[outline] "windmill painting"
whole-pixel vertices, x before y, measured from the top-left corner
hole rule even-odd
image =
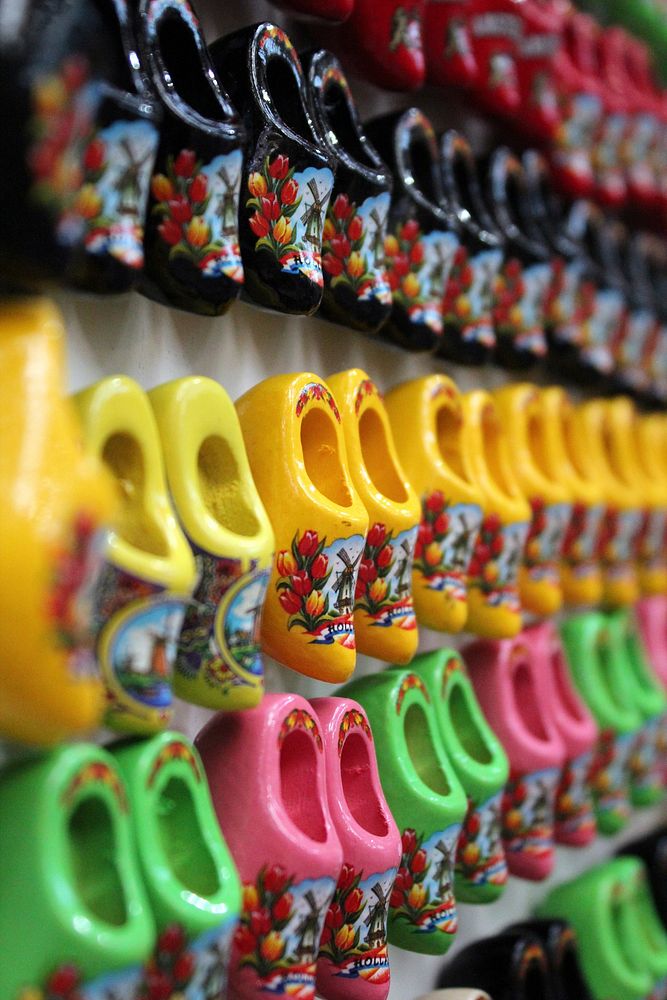
[[[356,570],[362,555],[361,550],[353,560],[345,548],[341,548],[338,553],[338,557],[344,566],[337,574],[333,589],[336,596],[335,608],[342,615],[351,614],[354,608],[356,577]]]
[[[390,888],[385,889],[380,882],[372,886],[372,892],[377,899],[372,902],[364,920],[364,924],[367,929],[365,941],[369,948],[377,948],[386,943],[386,930],[389,902],[391,892]]]
[[[153,155],[153,149],[141,150],[132,145],[129,136],[121,139],[119,152],[124,156],[125,164],[115,182],[114,187],[119,196],[119,212],[136,217],[140,214],[141,203],[145,193],[147,185],[144,179],[147,166],[152,163]]]
[[[410,591],[410,572],[412,564],[414,541],[409,538],[405,538],[401,541],[396,566],[396,593],[399,598],[406,596]]]
[[[318,902],[312,890],[308,890],[303,896],[308,908],[302,915],[296,927],[295,931],[297,942],[294,953],[298,960],[305,963],[311,962],[319,947],[321,916]]]
[[[301,221],[305,231],[304,236],[305,241],[316,247],[321,246],[323,222],[330,191],[321,191],[315,176],[307,182],[307,193],[304,200],[305,208]]]
[[[445,896],[451,892],[453,876],[453,847],[449,845],[442,838],[435,846],[435,851],[439,853],[440,857],[435,863],[434,872],[438,892],[441,896]]]
[[[223,163],[217,172],[217,177],[221,183],[222,190],[218,198],[217,212],[221,220],[222,233],[227,236],[235,234],[237,228],[238,202],[240,179],[240,168],[233,174],[230,164]]]

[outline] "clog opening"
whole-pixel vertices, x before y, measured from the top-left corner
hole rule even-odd
[[[458,192],[460,207],[474,222],[480,221],[476,218],[479,208],[479,192],[475,186],[472,172],[473,168],[467,156],[461,152],[455,152],[452,162],[452,166],[456,188]]]
[[[285,736],[280,749],[280,778],[281,796],[286,812],[296,827],[311,840],[322,843],[326,841],[326,829],[324,817],[318,796],[320,785],[318,770],[317,752],[312,739],[307,733],[301,730],[293,730]]]
[[[592,479],[592,469],[588,467],[585,461],[581,461],[581,457],[578,445],[578,431],[576,425],[574,410],[572,406],[568,403],[564,403],[561,409],[561,421],[563,441],[565,446],[566,454],[578,476],[585,480]]]
[[[564,654],[560,648],[556,648],[550,655],[553,678],[560,704],[571,718],[582,723],[587,717],[582,703],[577,699],[569,681],[568,670]]]
[[[435,417],[437,442],[439,451],[445,463],[451,471],[464,481],[469,481],[463,460],[461,439],[462,421],[459,413],[447,405],[442,405],[437,411]]]
[[[544,428],[541,415],[534,409],[529,414],[527,420],[527,440],[529,452],[532,460],[539,471],[549,480],[550,474],[549,464],[545,456],[545,451]]]
[[[497,488],[507,497],[517,497],[517,491],[508,464],[502,430],[498,419],[493,409],[485,409],[482,421],[482,443],[484,459],[488,471]]]
[[[523,983],[522,1000],[543,1000],[547,994],[548,985],[545,973],[541,965],[534,961],[528,966]]]
[[[492,760],[492,755],[474,716],[472,703],[472,696],[470,690],[462,684],[453,681],[450,696],[446,703],[449,716],[450,727],[455,733],[461,745],[469,757],[480,764],[489,764]]]
[[[221,526],[239,535],[254,536],[259,532],[259,524],[255,515],[247,504],[236,459],[228,442],[220,436],[211,436],[202,443],[198,455],[198,467],[199,485],[202,498],[208,510]]]
[[[349,507],[353,504],[340,458],[338,438],[330,418],[321,409],[311,408],[304,416],[301,423],[301,443],[304,462],[307,474],[313,484],[323,496],[339,506]]]
[[[625,711],[631,707],[626,704],[618,691],[613,679],[613,671],[614,655],[609,640],[603,640],[598,643],[597,650],[597,655],[599,666],[599,674],[600,678],[609,698],[612,702],[616,710]]]
[[[216,97],[209,75],[212,71],[203,65],[200,52],[194,34],[185,19],[172,10],[168,10],[159,22],[157,31],[159,50],[164,67],[176,93],[187,105],[205,119],[219,122],[222,116],[222,108]]]
[[[205,898],[219,892],[220,882],[216,866],[207,845],[198,818],[192,791],[185,781],[177,777],[171,777],[160,792],[156,807],[156,811],[159,835],[163,856],[177,882],[189,892]]]
[[[70,861],[74,884],[79,899],[86,909],[98,920],[113,926],[120,926],[126,923],[128,918],[126,898],[117,864],[118,847],[113,817],[107,803],[101,798],[92,795],[79,802],[69,817],[68,828],[68,840]]]
[[[589,996],[588,988],[583,976],[574,944],[568,944],[563,951],[557,969],[557,975],[561,988],[561,995],[568,997],[584,998]]]
[[[409,150],[409,160],[416,188],[432,203],[436,204],[440,201],[435,176],[435,166],[430,145],[425,136],[418,132],[411,135]]]
[[[120,512],[116,527],[119,535],[129,544],[138,549],[156,556],[165,557],[168,553],[168,547],[164,534],[147,509],[145,493],[145,466],[143,453],[138,441],[128,433],[120,432],[110,436],[105,443],[102,454],[103,460],[115,478],[120,496]]]
[[[366,409],[359,420],[359,432],[362,455],[366,469],[374,485],[380,493],[396,503],[405,503],[408,498],[407,490],[399,475],[395,464],[391,456],[385,427],[378,413],[372,409]]]
[[[602,440],[605,457],[613,475],[624,483],[626,480],[626,471],[618,453],[618,449],[615,446],[614,433],[609,424],[607,417],[601,424]],[[629,485],[633,485],[631,477]]]
[[[343,791],[348,809],[359,826],[374,835],[381,837],[386,836],[388,829],[385,813],[374,787],[372,766],[367,744],[360,734],[352,732],[347,735],[341,754],[341,776]]]
[[[406,743],[412,766],[423,783],[430,789],[440,795],[445,796],[450,794],[451,789],[449,783],[436,755],[435,747],[427,716],[422,707],[417,703],[413,703],[407,710],[404,717],[404,730]]]
[[[523,724],[533,737],[546,744],[549,740],[539,708],[539,695],[536,689],[532,671],[528,664],[521,661],[515,668],[512,674],[512,688],[516,710]]]
[[[303,139],[312,141],[312,132],[305,114],[295,68],[287,59],[278,55],[269,56],[266,66],[266,86],[272,102],[279,117],[286,126]]]
[[[367,153],[366,149],[360,140],[350,107],[348,97],[344,88],[335,82],[330,82],[324,92],[324,106],[329,127],[337,139],[340,145],[354,160],[372,169],[376,169],[376,164]]]

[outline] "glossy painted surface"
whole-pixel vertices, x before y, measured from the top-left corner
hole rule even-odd
[[[167,727],[173,712],[172,679],[178,639],[185,609],[195,582],[196,570],[192,551],[179,525],[168,494],[158,429],[146,394],[135,381],[122,375],[104,379],[74,397],[81,420],[86,449],[106,464],[115,481],[120,505],[103,553],[104,566],[93,596],[93,619],[96,637],[96,653],[107,695],[105,724],[122,731],[147,734]]]
[[[488,937],[469,945],[455,956],[443,969],[438,980],[438,985],[448,987],[473,983],[482,990],[489,990],[494,1000],[513,1000],[518,997],[533,997],[537,1000],[547,1000],[550,996],[548,961],[540,939],[525,929],[507,929],[493,937]]]
[[[233,996],[247,1000],[271,993],[299,993],[307,1000],[314,1000],[317,955],[325,920],[343,865],[343,851],[331,819],[327,800],[325,752],[320,724],[310,703],[295,694],[268,694],[259,706],[242,712],[218,714],[204,728],[195,741],[206,770],[215,811],[243,884],[243,907],[231,959],[229,989]],[[253,836],[248,837],[248,817],[252,817]]]
[[[359,568],[355,593],[354,624],[356,645],[360,652],[389,662],[406,663],[415,655],[418,642],[416,613],[412,594],[413,562],[420,521],[421,508],[417,494],[407,479],[396,452],[389,419],[377,386],[362,369],[353,369],[331,376],[328,381],[340,410],[351,479],[368,514],[369,527]]]
[[[573,995],[583,1000],[593,1000],[584,977],[580,959],[578,939],[574,929],[566,920],[548,919],[530,919],[513,926],[518,929],[536,936],[543,945],[547,959],[552,1000],[569,1000]]]
[[[238,420],[232,401],[220,384],[203,377],[188,377],[164,384],[149,393],[160,435],[167,479],[175,510],[194,554],[198,573],[192,602],[188,604],[178,642],[175,664],[174,691],[180,697],[209,708],[230,709],[245,708],[258,703],[263,694],[263,665],[260,649],[260,620],[274,552],[274,533],[253,481]]]
[[[0,452],[0,478],[7,501],[0,525],[0,544],[6,569],[2,589],[3,627],[1,644],[2,670],[0,705],[0,731],[5,739],[46,747],[97,726],[103,711],[103,688],[96,668],[91,593],[100,578],[100,554],[115,508],[111,484],[97,458],[84,453],[75,412],[64,395],[64,323],[55,305],[46,299],[6,299],[0,311],[0,382],[5,402],[0,419],[3,446]],[[29,629],[15,627],[20,621],[31,621]]]
[[[352,14],[336,33],[331,44],[335,51],[352,62],[358,74],[378,86],[395,91],[416,90],[422,86],[425,76],[425,62],[423,50],[423,33],[422,22],[426,0],[355,0]]]
[[[348,461],[340,410],[327,384],[316,375],[307,373],[273,376],[248,391],[236,403],[252,475],[275,532],[276,553],[262,618],[261,641],[263,650],[291,669],[333,683],[346,681],[355,667],[356,649],[353,613],[359,570],[369,524],[368,512],[354,487]]]

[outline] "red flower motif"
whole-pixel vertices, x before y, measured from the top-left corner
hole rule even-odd
[[[170,1000],[173,994],[173,985],[169,976],[159,969],[151,969],[147,976],[147,980],[148,996],[153,1000]]]
[[[363,899],[363,893],[360,888],[355,888],[348,895],[344,902],[344,909],[347,914],[355,913],[361,906]]]
[[[351,213],[352,209],[348,196],[342,193],[336,197],[332,207],[333,215],[340,220],[344,220],[348,218]]]
[[[418,540],[421,545],[428,545],[434,540],[434,534],[431,525],[427,523],[423,523],[419,525],[418,536]]]
[[[325,925],[335,930],[339,929],[343,925],[344,921],[343,911],[338,903],[332,903],[330,906],[325,918]]]
[[[273,220],[277,220],[281,214],[280,204],[275,193],[270,191],[268,194],[260,199],[262,209],[262,213],[266,219]]]
[[[281,201],[283,205],[292,205],[296,199],[298,192],[298,184],[291,178],[286,181],[282,188],[280,195]]]
[[[496,513],[491,513],[484,518],[483,527],[483,531],[494,535],[500,529],[501,525],[500,516]]]
[[[272,927],[271,913],[265,906],[260,909],[252,911],[249,918],[249,926],[251,933],[257,936],[268,934]]]
[[[290,615],[298,612],[301,608],[301,599],[292,591],[283,589],[280,593],[278,597],[279,602],[284,610]]]
[[[377,556],[377,565],[382,568],[388,567],[391,562],[393,553],[390,545],[385,545],[380,551]]]
[[[330,240],[331,249],[335,256],[341,259],[347,258],[351,251],[351,246],[349,240],[342,234],[337,234]]]
[[[186,952],[178,958],[173,968],[173,976],[177,983],[182,984],[188,984],[195,970],[195,961],[194,957],[190,952]]]
[[[410,866],[411,870],[414,874],[420,874],[426,868],[426,854],[424,850],[420,849],[415,852],[415,853]]]
[[[61,997],[66,996],[79,985],[79,975],[78,971],[74,965],[68,964],[60,967],[50,976],[47,982],[47,990],[49,994],[54,994]]]
[[[400,278],[408,274],[409,272],[409,260],[407,254],[403,253],[398,253],[393,260],[393,273]]]
[[[416,242],[410,250],[409,258],[411,263],[415,265],[419,265],[423,262],[424,256],[424,249],[421,242]]]
[[[445,503],[445,499],[443,493],[437,490],[430,494],[426,501],[426,508],[432,512],[439,513],[444,509]]]
[[[293,901],[293,897],[291,893],[285,893],[281,896],[280,896],[273,906],[272,913],[275,920],[284,920],[289,917],[291,910]]]
[[[176,222],[171,219],[167,219],[158,227],[158,231],[165,242],[172,246],[180,242],[182,238],[182,233],[181,228]]]
[[[291,576],[290,583],[293,590],[297,595],[306,596],[312,591],[312,581],[308,573],[304,570],[301,570]]]
[[[241,924],[237,929],[235,936],[235,946],[242,955],[249,954],[256,950],[257,940],[246,925]]]
[[[400,238],[403,240],[413,242],[417,237],[420,230],[419,223],[414,219],[410,219],[401,227],[400,234]]]
[[[177,924],[171,924],[160,934],[157,944],[158,952],[169,954],[176,954],[182,950],[185,944],[185,936],[182,927]]]
[[[175,159],[173,168],[175,174],[180,177],[187,178],[191,177],[194,171],[196,163],[196,156],[194,151],[190,150],[182,150]]]
[[[193,203],[197,203],[202,201],[206,198],[207,194],[208,183],[206,175],[200,173],[195,176],[190,186],[189,193],[190,198]]]
[[[332,255],[332,254],[328,252],[323,255],[322,264],[326,272],[334,276],[340,275],[342,273],[344,266],[341,260]]]
[[[264,881],[264,886],[267,891],[275,894],[279,894],[283,892],[288,882],[287,872],[281,865],[274,865],[265,872]]]
[[[315,552],[319,544],[319,540],[317,532],[306,530],[298,543],[297,547],[300,554],[306,557],[312,556]]]
[[[390,905],[392,908],[396,908],[400,907],[403,901],[403,892],[401,888],[397,888],[395,884],[390,897]]]
[[[381,523],[375,523],[370,529],[367,536],[367,545],[371,547],[378,547],[384,542],[386,535],[386,526]]]
[[[357,214],[350,222],[347,231],[348,238],[352,241],[355,241],[361,238],[363,231],[363,224],[361,219]]]
[[[313,579],[321,579],[326,576],[328,568],[328,559],[326,555],[320,553],[313,561],[310,569],[311,575]]]
[[[269,173],[272,178],[280,180],[284,179],[289,171],[289,158],[281,154],[278,154],[269,166]]]
[[[88,145],[85,152],[83,161],[84,167],[87,171],[96,171],[100,170],[104,163],[106,150],[104,142],[98,138],[94,138]]]
[[[348,888],[354,880],[355,876],[355,870],[353,866],[347,864],[343,864],[338,880],[337,887],[342,891]]]
[[[250,227],[255,235],[260,238],[266,236],[270,230],[270,225],[267,219],[256,210],[254,214],[250,219],[249,222]]]
[[[444,513],[439,514],[433,525],[433,529],[436,535],[445,535],[449,527],[449,518],[447,514],[443,512]]]
[[[366,583],[372,583],[377,577],[377,568],[372,560],[362,559],[360,564],[358,576],[360,580]]]
[[[417,841],[416,840],[416,835],[415,830],[409,828],[404,831],[402,835],[402,848],[403,854],[410,854],[415,850]],[[407,874],[407,870],[401,868],[401,871],[405,871]]]
[[[190,221],[193,213],[190,205],[187,199],[181,195],[169,201],[168,205],[171,217],[176,223],[186,223]]]

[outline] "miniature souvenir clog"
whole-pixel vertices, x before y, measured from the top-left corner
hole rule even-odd
[[[592,789],[598,828],[603,834],[614,834],[625,826],[630,814],[629,790],[630,774],[630,759],[642,720],[634,702],[623,653],[610,630],[607,618],[598,612],[569,617],[561,626],[561,634],[572,680],[599,727],[599,736],[589,774],[589,781]]]
[[[422,514],[414,555],[412,581],[414,602],[418,621],[426,627],[447,632],[459,632],[465,625],[467,614],[467,578],[469,566],[482,518],[482,498],[476,483],[467,475],[461,455],[461,397],[454,383],[447,376],[435,374],[399,384],[389,392],[385,401],[399,458],[412,486],[421,498]]]
[[[525,930],[508,929],[499,934],[476,941],[457,953],[445,966],[438,979],[438,986],[451,987],[473,983],[481,990],[490,990],[493,1000],[552,1000],[549,979],[548,961],[540,939]]]
[[[217,824],[203,767],[195,749],[185,737],[175,732],[163,732],[150,739],[123,743],[111,748],[118,768],[126,782],[135,842],[141,872],[156,923],[157,937],[155,952],[144,973],[149,992],[155,992],[159,983],[164,995],[170,989],[194,1000],[197,989],[212,997],[223,995],[226,987],[228,959],[241,905],[241,890],[238,876]]]
[[[570,8],[569,0],[530,0],[517,8],[523,23],[523,29],[516,43],[515,61],[520,97],[520,109],[514,120],[515,126],[530,140],[552,143],[561,121],[561,113],[555,69],[557,54],[561,47],[564,20]]]
[[[495,281],[492,313],[496,336],[496,357],[500,364],[510,368],[527,368],[544,358],[547,352],[547,343],[544,325],[544,304],[551,277],[550,254],[531,216],[524,174],[520,160],[504,146],[494,152],[484,171],[487,202],[495,224],[503,235],[505,250],[503,264]]]
[[[531,518],[530,506],[518,487],[512,468],[508,441],[504,433],[498,411],[490,394],[481,389],[463,395],[461,402],[460,454],[466,478],[480,489],[485,514],[475,545],[469,569],[467,630],[490,639],[515,636],[521,628],[521,608],[518,590],[518,576]]]
[[[496,343],[492,312],[495,283],[503,261],[502,237],[492,220],[483,201],[476,164],[470,147],[466,139],[452,129],[443,134],[440,147],[440,162],[443,188],[446,200],[459,222],[461,239],[445,289],[443,304],[443,334],[437,348],[438,355],[469,364],[480,364],[490,359]]]
[[[472,87],[472,96],[486,115],[509,117],[513,118],[520,110],[521,96],[516,65],[517,47],[523,32],[523,25],[519,6],[511,0],[459,0],[458,5],[468,22],[473,56],[476,60],[479,71]]]
[[[329,387],[311,372],[271,377],[247,392],[236,403],[251,470],[261,499],[273,524],[277,553],[270,578],[261,624],[261,648],[280,662],[301,673],[333,683],[346,681],[354,669],[356,652],[353,614],[359,569],[368,529],[368,514],[352,483],[339,409]]]
[[[483,903],[494,901],[502,894],[507,881],[507,867],[501,834],[501,806],[502,792],[509,776],[509,762],[503,748],[485,719],[478,702],[461,656],[451,648],[418,655],[410,666],[422,679],[430,696],[440,727],[440,735],[447,754],[467,796],[468,808],[457,846],[455,872],[455,892],[460,902]]]
[[[640,596],[634,555],[642,522],[641,502],[634,488],[626,482],[611,449],[611,429],[608,425],[608,410],[603,400],[594,400],[578,405],[565,419],[571,423],[571,428],[566,431],[570,447],[577,456],[577,465],[580,471],[603,487],[605,495],[606,508],[597,543],[597,550],[603,574],[603,601],[610,606],[629,606]]]
[[[111,756],[99,746],[81,743],[58,748],[46,756],[3,769],[0,779],[0,803],[3,819],[0,829],[0,849],[4,858],[11,859],[3,880],[0,933],[4,948],[12,950],[12,960],[0,963],[0,994],[7,1000],[29,1000],[33,997],[80,997],[85,1000],[106,996],[139,996],[143,965],[148,959],[155,943],[155,928],[136,861],[126,788]]]
[[[595,838],[596,826],[592,793],[588,778],[598,737],[598,730],[595,720],[573,685],[558,632],[551,621],[526,629],[524,634],[537,659],[542,665],[541,681],[544,687],[544,703],[549,706],[553,723],[565,749],[565,757],[556,793],[555,812],[555,842],[575,847],[584,847]]]
[[[645,866],[640,863],[637,867],[633,887],[633,892],[628,903],[625,921],[625,937],[628,955],[634,967],[643,970],[647,969],[654,981],[651,996],[657,998],[667,996],[667,931],[661,921],[649,890]]]
[[[385,245],[385,264],[393,298],[392,313],[382,329],[383,334],[409,350],[429,350],[437,344],[443,333],[443,295],[459,242],[458,225],[453,215],[444,205],[436,138],[430,121],[416,107],[378,118],[367,124],[368,135],[393,173],[393,189]]]
[[[195,563],[188,542],[180,528],[168,496],[158,430],[148,399],[138,384],[124,375],[104,379],[74,397],[82,422],[86,450],[103,461],[116,482],[121,506],[104,550],[104,567],[93,596],[93,620],[97,644],[96,653],[107,695],[106,725],[123,731],[146,734],[165,728],[173,715],[172,678],[178,640],[185,610],[195,583]]]
[[[228,994],[240,1000],[254,1000],[269,993],[314,996],[317,957],[326,917],[341,873],[344,855],[332,822],[327,801],[325,753],[321,730],[313,709],[305,699],[293,694],[268,694],[260,705],[242,712],[218,714],[203,728],[195,741],[205,768],[217,817],[243,882],[243,907],[232,950]],[[248,836],[248,816],[253,816],[253,836]]]
[[[581,965],[577,937],[573,928],[566,920],[552,919],[531,919],[511,926],[510,930],[527,932],[539,938],[547,958],[551,991],[551,1000],[592,1000],[592,996],[586,983]]]
[[[647,360],[656,342],[659,323],[649,269],[648,252],[648,241],[642,238],[644,234],[626,234],[621,245],[621,260],[627,274],[629,295],[624,323],[620,324],[616,339],[612,344],[615,367],[614,377],[622,391],[627,391],[639,396],[648,390],[650,381],[649,364]]]
[[[590,29],[584,33],[584,43],[588,51],[586,61],[594,71],[596,87],[602,98],[603,114],[592,150],[592,160],[595,176],[594,199],[609,209],[621,210],[627,199],[625,162],[631,137],[631,121],[625,96],[618,93],[612,82],[615,71],[616,52],[608,49],[606,33],[598,21],[594,18],[590,23]]]
[[[634,893],[634,881],[639,864],[635,858],[618,858],[590,869],[575,879],[554,888],[537,908],[537,916],[565,918],[572,924],[579,940],[582,969],[595,998],[614,997],[618,1000],[638,1000],[650,993],[654,981],[646,967],[637,967],[632,960],[626,937],[628,904]],[[637,933],[636,926],[630,933]]]
[[[369,334],[375,334],[392,312],[392,296],[384,264],[384,245],[392,184],[392,176],[364,134],[356,106],[341,65],[326,49],[302,55],[308,83],[308,95],[313,121],[321,141],[335,164],[335,179],[323,229],[322,258],[324,291],[319,313],[323,317]]]
[[[667,925],[667,857],[667,831],[663,827],[637,840],[633,840],[622,847],[619,853],[636,857],[644,862],[647,881],[653,904],[663,925]]]
[[[576,437],[572,416],[573,404],[561,387],[549,387],[539,391],[539,403],[542,416],[541,424],[544,443],[542,458],[549,480],[561,482],[568,488],[573,499],[572,510],[560,554],[559,575],[566,605],[587,606],[598,604],[602,596],[602,575],[597,549],[597,543],[605,511],[604,496],[602,484],[590,476],[587,460],[576,445]]]
[[[660,681],[661,685],[667,689],[667,596],[655,596],[640,599],[634,607],[634,612],[642,643],[650,662],[651,668]]]
[[[545,421],[537,387],[523,382],[494,391],[494,398],[512,457],[516,478],[531,507],[531,522],[519,575],[519,590],[522,606],[528,611],[541,616],[554,614],[560,609],[562,602],[559,569],[559,558],[572,513],[572,496],[566,482],[549,474],[544,454],[548,444],[545,435]]]
[[[327,1000],[384,1000],[389,993],[390,973],[387,943],[387,926],[390,898],[402,852],[401,837],[384,797],[378,773],[372,732],[364,711],[355,701],[339,698],[318,698],[310,701],[321,727],[326,769],[327,794],[331,816],[343,851],[343,866],[324,925],[317,966],[317,994]]]
[[[199,576],[180,631],[174,669],[174,691],[181,698],[210,708],[235,709],[257,705],[263,693],[263,668],[259,639],[261,614],[274,552],[273,530],[253,482],[236,412],[228,395],[219,384],[205,377],[186,377],[161,386],[148,393],[159,429],[169,490],[178,516],[195,556]]]
[[[0,608],[2,627],[0,646],[0,730],[1,738],[45,747],[96,727],[104,710],[104,691],[95,665],[92,596],[102,565],[98,554],[115,511],[112,486],[98,460],[83,453],[76,415],[64,393],[62,316],[50,300],[9,298],[0,307],[0,385],[4,402],[0,419],[0,480],[7,500],[0,524],[0,545],[4,569]],[[19,622],[29,622],[31,627],[21,628]]]
[[[389,942],[402,948],[426,954],[443,954],[453,942],[458,926],[458,915],[454,891],[454,870],[457,841],[466,810],[466,795],[444,750],[430,696],[421,678],[408,670],[390,669],[382,673],[357,679],[344,687],[339,694],[359,701],[365,710],[374,733],[378,766],[388,803],[402,836],[402,857],[390,900],[389,923]]]
[[[267,22],[242,29],[215,42],[210,49],[215,69],[242,115],[249,148],[242,167],[239,224],[241,252],[245,274],[245,292],[255,303],[280,312],[309,315],[319,307],[323,296],[322,243],[326,215],[334,179],[334,160],[320,142],[308,109],[306,83],[299,58],[289,38],[280,27]]]
[[[551,873],[554,862],[554,821],[555,799],[561,771],[566,758],[566,750],[549,712],[543,678],[546,664],[530,646],[530,634],[529,629],[516,638],[497,641],[477,640],[463,649],[464,658],[479,702],[488,722],[507,753],[510,766],[510,780],[506,787],[502,807],[503,840],[510,873],[530,880],[542,880]]]
[[[146,263],[140,286],[141,292],[164,304],[205,315],[221,315],[239,295],[244,279],[238,236],[238,211],[245,137],[244,129],[214,69],[195,10],[189,0],[139,0],[135,7],[135,25],[143,58],[145,85],[161,103],[164,115],[146,220]]]
[[[144,263],[143,224],[149,181],[158,143],[160,110],[143,83],[126,0],[80,0],[63,8],[34,0],[16,9],[4,28],[0,51],[8,141],[3,145],[0,203],[4,221],[0,249],[4,285],[22,289],[55,277],[95,292],[126,291],[135,281]]]
[[[368,513],[369,525],[355,591],[354,621],[355,639],[359,652],[390,662],[408,663],[416,653],[418,639],[417,624],[412,594],[413,561],[421,511],[419,500],[402,469],[395,449],[388,417],[377,386],[362,369],[352,369],[329,377],[328,383],[337,401],[341,415],[347,456],[352,481]]]
[[[445,4],[438,0],[426,0],[423,18],[423,43],[426,66],[426,76],[428,83],[438,86],[454,86],[458,88],[468,88],[478,80],[480,71],[472,47],[469,22],[465,16],[465,4],[459,0],[449,0]]]
[[[425,0],[355,0],[351,15],[332,37],[336,51],[352,63],[359,75],[382,88],[399,91],[419,89],[423,85],[425,74],[422,22]]]

